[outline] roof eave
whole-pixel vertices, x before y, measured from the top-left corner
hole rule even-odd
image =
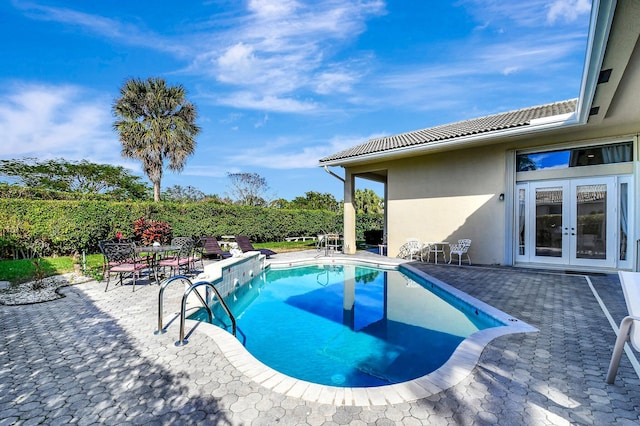
[[[617,0],[593,0],[591,14],[591,24],[589,30],[586,55],[580,92],[576,109],[578,124],[586,124],[589,117],[590,111],[594,97],[603,61],[614,15],[616,7]]]
[[[320,161],[319,166],[343,166],[358,163],[364,163],[388,160],[393,158],[424,154],[432,151],[454,149],[458,148],[462,146],[493,139],[499,139],[543,132],[561,128],[566,128],[579,125],[576,114],[572,113],[536,120],[532,120],[532,124],[507,129],[472,135],[407,147],[398,148],[390,150],[345,158],[326,161]]]

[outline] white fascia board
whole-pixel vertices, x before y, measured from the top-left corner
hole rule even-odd
[[[534,119],[530,120],[530,126],[535,126],[548,124],[555,123],[561,124],[574,122],[576,118],[576,113],[574,112],[552,116]]]

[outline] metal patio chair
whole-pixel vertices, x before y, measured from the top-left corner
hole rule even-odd
[[[143,259],[139,259],[135,253],[135,243],[101,242],[100,247],[105,258],[104,269],[104,273],[107,278],[107,283],[105,289],[105,293],[108,289],[110,278],[112,273],[118,274],[120,283],[122,286],[124,274],[131,274],[132,278],[132,288],[135,292],[136,277],[145,269],[149,267],[148,263]]]
[[[450,258],[448,263],[450,264],[452,260],[454,254],[458,256],[459,266],[461,265],[462,257],[464,255],[466,255],[467,259],[469,265],[471,265],[471,261],[469,256],[468,251],[471,245],[471,239],[459,239],[457,243],[453,244],[450,244]]]

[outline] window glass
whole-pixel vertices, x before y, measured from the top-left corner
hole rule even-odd
[[[572,167],[586,166],[627,162],[632,161],[633,155],[633,148],[632,142],[624,142],[622,143],[598,146],[582,147],[565,150],[523,154],[517,155],[517,172],[538,170],[561,169]]]
[[[627,260],[627,256],[628,246],[627,242],[628,238],[628,207],[629,203],[628,196],[628,183],[621,183],[620,187],[619,202],[619,211],[620,243],[619,252],[621,261]]]
[[[525,211],[526,203],[526,192],[524,188],[520,188],[519,191],[518,217],[519,233],[519,255],[525,255],[526,240],[525,239],[525,231],[526,209]]]

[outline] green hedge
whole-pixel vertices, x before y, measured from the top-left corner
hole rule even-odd
[[[293,210],[225,205],[214,202],[183,203],[123,202],[100,201],[0,199],[0,258],[17,257],[28,257],[32,254],[45,255],[66,255],[77,251],[96,252],[98,241],[114,237],[116,232],[121,232],[125,238],[133,235],[133,222],[140,217],[167,222],[172,226],[174,236],[225,235],[248,235],[254,242],[280,241],[289,236],[314,235],[322,231],[340,231],[342,227],[342,214],[321,210]],[[382,215],[358,215],[357,238],[363,238],[365,230],[382,228]]]

